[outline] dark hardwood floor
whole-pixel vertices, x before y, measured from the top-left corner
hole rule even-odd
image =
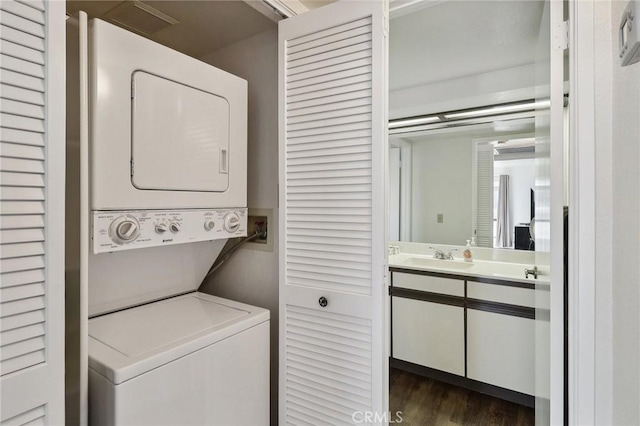
[[[396,369],[390,369],[390,413],[401,411],[403,420],[400,424],[409,426],[418,425],[502,425],[509,426],[534,425],[534,409],[492,397]]]

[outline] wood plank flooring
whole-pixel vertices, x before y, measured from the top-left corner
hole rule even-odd
[[[393,420],[393,413],[401,410],[403,422],[399,424],[408,426],[447,425],[494,425],[515,426],[534,425],[534,409],[458,387],[410,373],[395,369],[390,369],[390,410]]]

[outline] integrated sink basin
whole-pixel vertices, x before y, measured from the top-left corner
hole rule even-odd
[[[447,269],[453,269],[464,270],[473,267],[473,263],[463,262],[465,261],[449,260],[444,260],[436,259],[425,257],[415,257],[411,256],[413,257],[408,257],[402,260],[398,263],[409,266],[414,266],[430,268]]]
[[[539,273],[537,280],[532,275],[527,279],[524,272],[526,268],[532,268],[532,264],[515,263],[487,260],[482,260],[474,259],[473,262],[466,262],[462,259],[457,257],[452,260],[446,260],[436,259],[430,254],[401,253],[389,256],[389,266],[392,267],[454,274],[452,275],[483,277],[497,279],[503,279],[511,281],[543,283],[548,283],[548,267],[538,267]]]

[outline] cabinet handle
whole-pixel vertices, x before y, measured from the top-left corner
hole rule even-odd
[[[323,296],[319,298],[318,302],[320,306],[324,308],[325,307],[328,305],[328,299],[327,301],[326,297]]]

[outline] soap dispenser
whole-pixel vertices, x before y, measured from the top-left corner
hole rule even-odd
[[[473,240],[466,240],[467,243],[463,252],[464,261],[467,262],[473,262],[473,255],[471,247],[471,241]]]

